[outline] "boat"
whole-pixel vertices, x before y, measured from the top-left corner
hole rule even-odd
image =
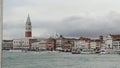
[[[23,50],[17,49],[19,50],[15,49],[11,49],[13,50],[9,50],[9,52],[25,52],[26,54],[27,50]]]
[[[105,49],[101,49],[99,54],[106,54],[107,53]]]
[[[91,52],[83,51],[81,51],[81,54],[91,54]]]
[[[9,50],[9,52],[22,52],[22,50]]]
[[[92,54],[93,52],[93,50],[89,49],[83,49],[81,52],[81,54]]]
[[[72,49],[72,54],[80,54],[81,53],[80,50],[76,49]]]

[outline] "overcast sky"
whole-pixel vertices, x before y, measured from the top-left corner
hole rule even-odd
[[[32,24],[32,28],[33,36],[36,37],[48,37],[50,33],[51,34],[58,33],[64,35],[62,36],[71,37],[78,37],[83,36],[92,37],[96,37],[100,35],[104,35],[105,36],[109,34],[120,34],[120,0],[2,0],[4,1],[3,8],[3,29],[4,33],[3,35],[4,39],[5,39],[24,38],[25,30],[25,24],[27,19],[28,13],[29,13]]]

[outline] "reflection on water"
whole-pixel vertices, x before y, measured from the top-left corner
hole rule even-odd
[[[120,68],[120,55],[116,55],[118,54],[114,55],[115,54],[110,55],[96,55],[94,54],[95,55],[76,54],[67,53],[59,52],[46,52],[48,51],[44,52],[26,52],[28,53],[20,52],[15,52],[3,51],[3,58],[2,67],[5,68]]]

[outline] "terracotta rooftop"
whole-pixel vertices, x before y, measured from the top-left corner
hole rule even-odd
[[[93,39],[89,41],[93,42],[101,42],[101,40],[99,39]]]
[[[111,35],[110,33],[110,36],[114,39],[120,39],[120,34],[115,35]]]
[[[64,38],[62,39],[71,40],[77,40],[79,39],[71,38]]]
[[[82,37],[78,38],[81,40],[86,40],[84,41],[90,40],[90,38]]]
[[[63,43],[65,44],[73,44],[69,41],[65,42]]]
[[[62,38],[61,39],[68,40],[78,40],[80,39],[72,38],[60,37]],[[58,39],[60,39],[61,38],[57,38]]]
[[[120,39],[113,39],[113,41],[120,41]]]

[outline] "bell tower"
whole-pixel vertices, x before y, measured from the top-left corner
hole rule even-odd
[[[25,27],[26,25],[25,32],[25,37],[28,38],[28,37],[32,37],[32,28],[30,18],[29,14],[28,13],[27,22],[26,20],[26,24]]]

